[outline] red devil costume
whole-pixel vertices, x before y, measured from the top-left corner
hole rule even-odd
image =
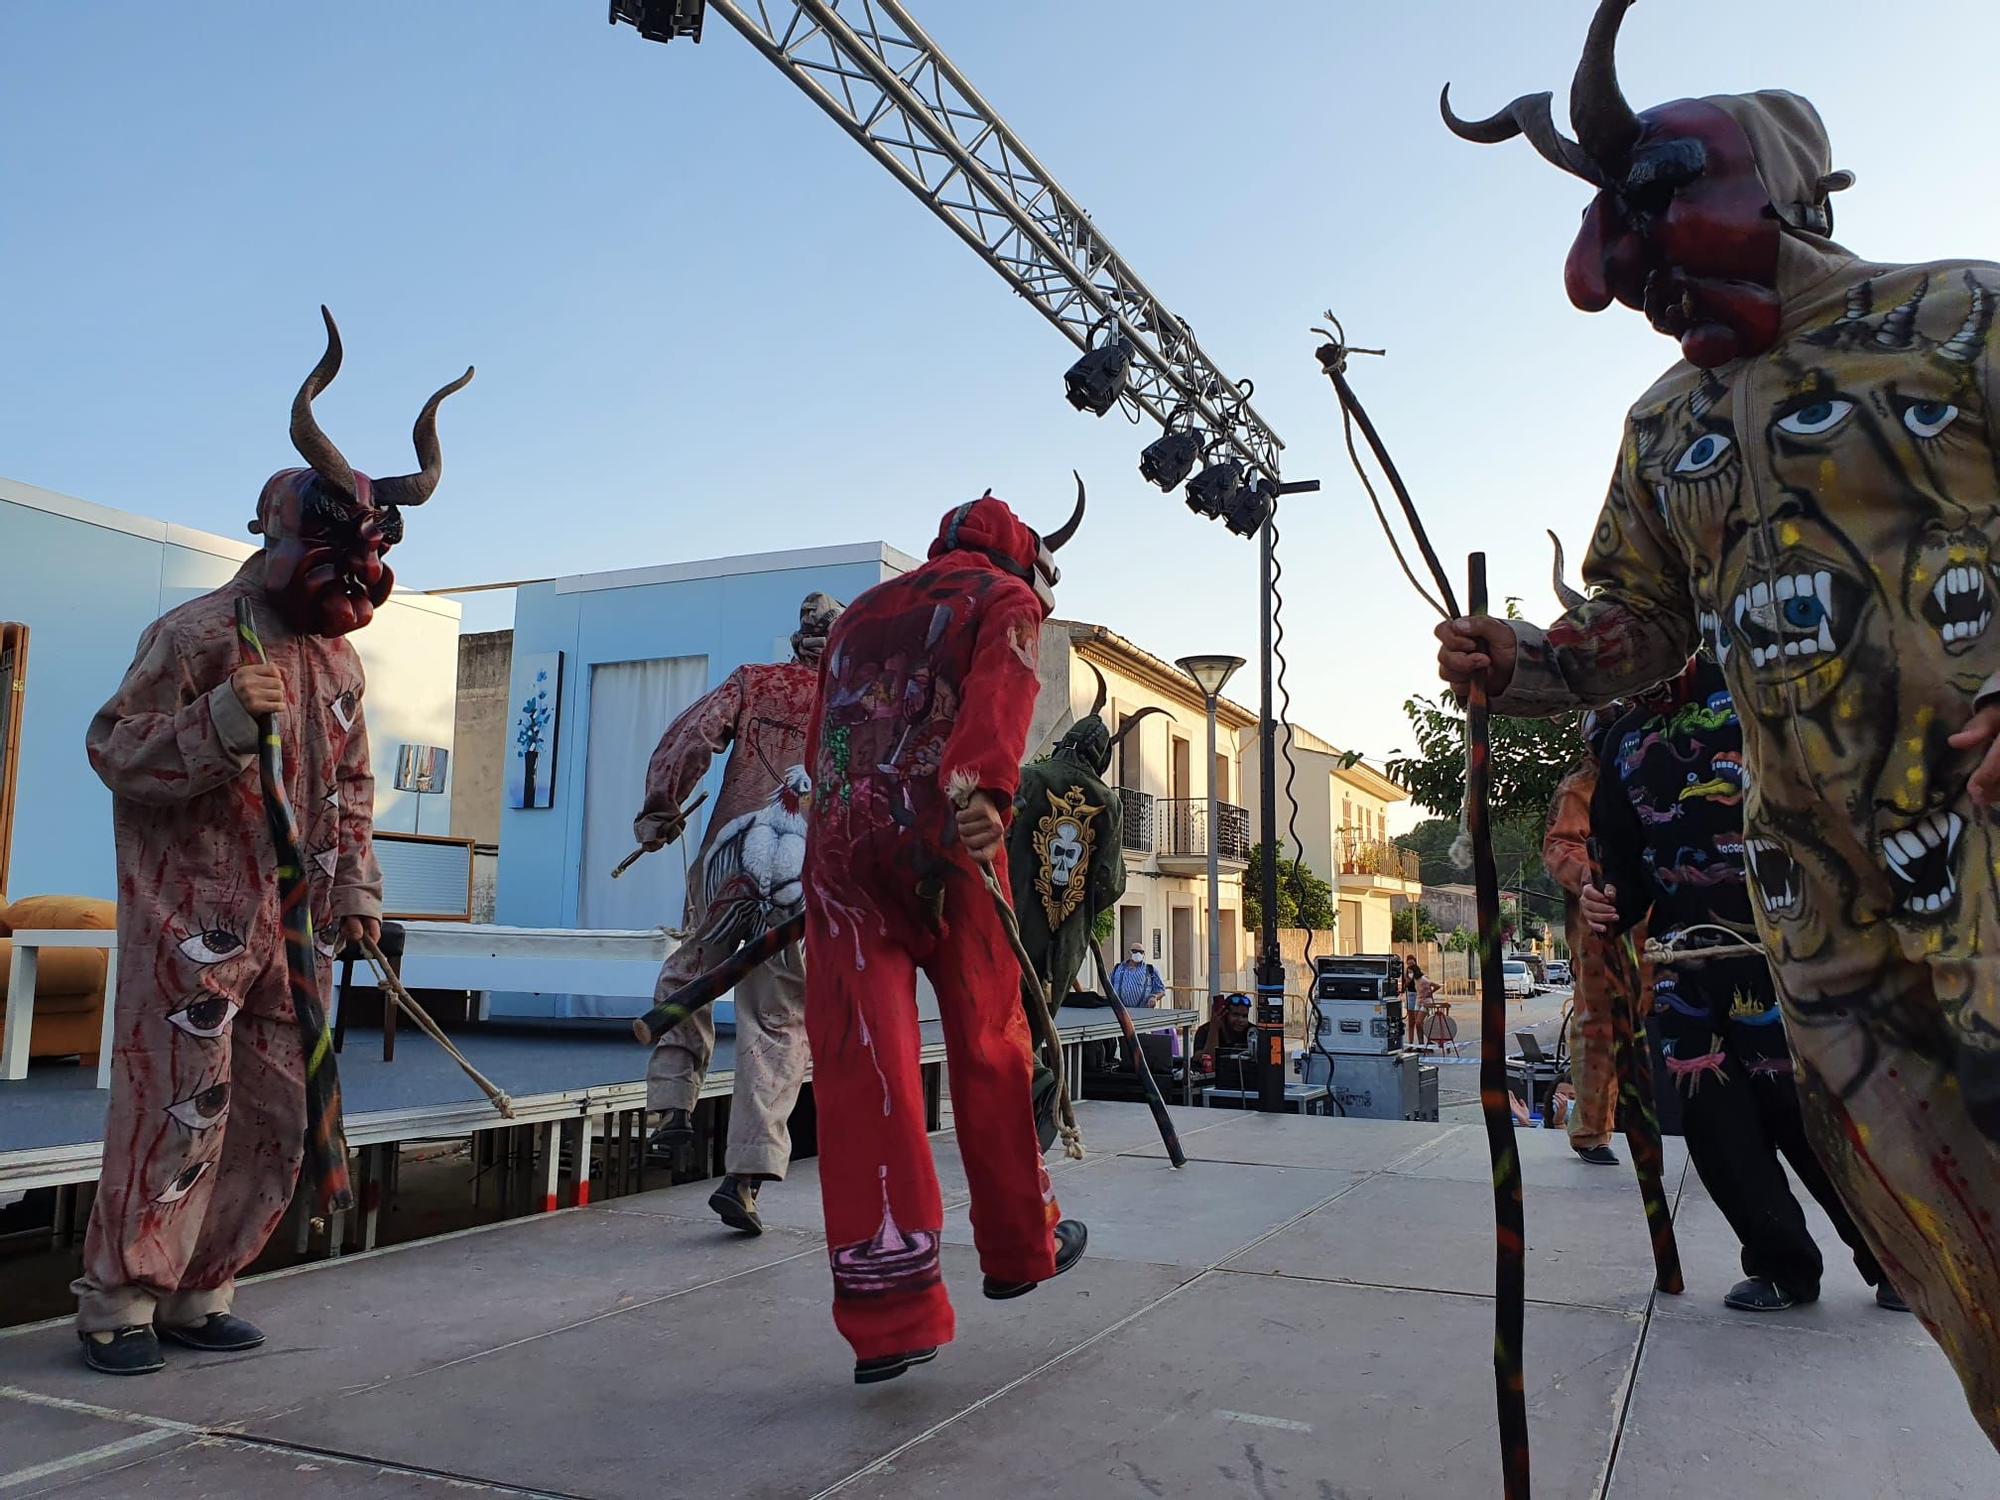
[[[806,731],[827,636],[841,606],[817,591],[802,600],[791,663],[742,665],[668,726],[648,766],[644,805],[633,826],[636,840],[651,849],[681,837],[684,806],[718,754],[727,753],[720,792],[712,810],[687,901],[688,937],[664,963],[655,996],[663,999],[799,909],[808,783],[803,770]],[[795,943],[735,985],[734,1083],[723,1180],[709,1203],[725,1222],[748,1233],[762,1232],[756,1197],[760,1182],[783,1179],[791,1154],[788,1122],[806,1072],[803,963]],[[647,1107],[664,1115],[651,1143],[663,1154],[692,1139],[691,1117],[713,1053],[715,1031],[705,1006],[658,1038],[647,1069]]]
[[[338,933],[379,931],[381,880],[371,843],[373,799],[360,662],[344,636],[366,624],[393,586],[384,555],[402,535],[401,509],[427,501],[440,476],[435,409],[472,371],[431,397],[415,426],[420,473],[377,481],[353,470],[316,424],[310,402],[339,369],[342,347],[327,314],[328,348],[294,401],[291,438],[310,468],[282,471],[265,483],[252,529],[265,543],[228,584],[171,611],[144,632],[128,674],[88,729],[89,761],[112,792],[118,871],[119,1003],[103,1170],[87,1236],[77,1324],[90,1364],[113,1373],[142,1373],[161,1364],[154,1331],[203,1350],[253,1348],[262,1334],[230,1313],[235,1275],[259,1253],[290,1203],[305,1144],[306,1068],[280,933],[278,862],[256,763],[259,740],[252,704],[281,688],[246,665],[236,612],[243,600],[282,690],[283,789],[295,811],[322,996]]]
[[[815,1070],[821,1172],[837,1326],[856,1351],[858,1382],[894,1377],[953,1337],[954,1318],[940,1274],[941,1200],[925,1130],[914,971],[921,965],[938,995],[978,1253],[988,1297],[1016,1296],[1070,1265],[1082,1249],[1082,1225],[1060,1221],[1032,1119],[1030,1042],[1020,1000],[1023,978],[992,897],[956,830],[959,803],[979,797],[1011,809],[1036,696],[1040,625],[1052,607],[1053,553],[1075,532],[1085,502],[1079,481],[1076,513],[1044,543],[991,494],[949,512],[922,568],[869,590],[846,609],[829,638],[808,749],[814,808],[806,860],[807,1024]],[[1002,890],[1007,887],[1004,846],[990,854]]]
[[[1675,672],[1706,633],[1740,718],[1748,781],[1743,828],[1757,927],[1769,954],[1811,1141],[1888,1274],[1947,1352],[1988,1435],[2000,1442],[2000,850],[1990,815],[2000,694],[2000,494],[1992,338],[2000,267],[1986,262],[1869,265],[1832,240],[1831,194],[1849,186],[1810,102],[1779,91],[1683,100],[1635,113],[1619,90],[1613,49],[1630,0],[1601,0],[1571,92],[1572,141],[1552,125],[1549,94],[1526,96],[1485,122],[1447,121],[1475,141],[1526,135],[1542,154],[1597,189],[1565,271],[1571,301],[1591,312],[1621,301],[1677,342],[1682,356],[1633,406],[1584,575],[1594,594],[1549,628],[1458,620],[1441,627],[1443,675],[1461,684],[1481,678],[1498,712],[1539,713],[1621,697]]]

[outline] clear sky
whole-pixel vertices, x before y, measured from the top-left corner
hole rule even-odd
[[[1256,649],[1255,550],[1140,481],[1135,457],[1153,431],[1072,411],[1060,394],[1071,347],[716,16],[702,45],[659,46],[605,23],[602,0],[275,5],[244,0],[7,0],[0,26],[0,474],[124,509],[239,536],[263,477],[286,463],[289,394],[320,351],[319,302],[341,319],[348,364],[319,412],[351,460],[377,474],[414,468],[407,430],[422,397],[471,362],[480,375],[442,416],[447,479],[394,558],[404,584],[425,588],[871,538],[921,552],[943,509],[990,486],[1045,527],[1065,512],[1072,466],[1091,482],[1092,518],[1065,558],[1061,613],[1109,624],[1162,656]],[[1286,476],[1322,478],[1324,493],[1289,502],[1285,532],[1295,718],[1374,759],[1410,742],[1400,702],[1433,682],[1426,611],[1398,576],[1347,467],[1308,326],[1331,303],[1356,343],[1390,348],[1353,372],[1450,564],[1485,547],[1496,591],[1550,614],[1545,525],[1580,553],[1613,461],[1622,411],[1676,352],[1632,313],[1581,316],[1562,298],[1560,264],[1588,192],[1518,143],[1482,149],[1449,137],[1435,111],[1443,80],[1466,115],[1569,80],[1590,0],[1241,0],[909,0],[920,20],[1225,370],[1256,381],[1256,405],[1287,442]],[[1740,0],[1641,0],[1628,21],[1622,72],[1633,103],[1775,85],[1812,96],[1858,186],[1839,200],[1841,239],[1877,260],[1991,254],[1999,237],[1988,156],[1990,3],[1936,0],[1887,23],[1878,0],[1752,6]],[[507,623],[505,596],[467,609],[469,627]]]

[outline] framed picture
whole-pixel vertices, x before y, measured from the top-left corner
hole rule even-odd
[[[563,652],[555,651],[521,657],[507,744],[506,801],[510,809],[545,809],[553,806],[560,727]]]

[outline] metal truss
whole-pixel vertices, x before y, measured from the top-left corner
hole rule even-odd
[[[1200,348],[1190,328],[1158,299],[897,0],[706,1],[983,258],[1080,350],[1121,334],[1135,351],[1124,399],[1165,427],[1178,406],[1252,469],[1277,484],[1282,442]]]

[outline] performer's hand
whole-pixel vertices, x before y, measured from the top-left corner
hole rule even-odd
[[[1955,749],[1985,750],[1984,758],[1968,780],[1968,791],[1974,807],[1984,811],[2000,798],[2000,704],[1991,704],[1976,711],[1965,727],[1949,738],[1948,743]]]
[[[1439,675],[1461,699],[1475,682],[1483,685],[1488,695],[1503,693],[1514,677],[1517,655],[1517,640],[1507,622],[1491,616],[1465,617],[1440,623],[1434,633],[1439,642]]]
[[[1615,930],[1618,920],[1615,886],[1598,887],[1594,884],[1585,884],[1579,896],[1580,912],[1592,930],[1600,934],[1608,934]]]
[[[255,717],[281,712],[285,706],[284,682],[277,668],[267,663],[251,663],[238,667],[231,675],[231,687],[245,711]]]
[[[989,792],[982,790],[973,793],[967,803],[958,810],[956,820],[957,832],[968,853],[974,858],[984,862],[1001,840],[1004,830],[999,799]]]
[[[342,918],[340,928],[342,946],[359,943],[364,937],[370,942],[379,946],[381,935],[381,924],[378,918],[350,915]]]

